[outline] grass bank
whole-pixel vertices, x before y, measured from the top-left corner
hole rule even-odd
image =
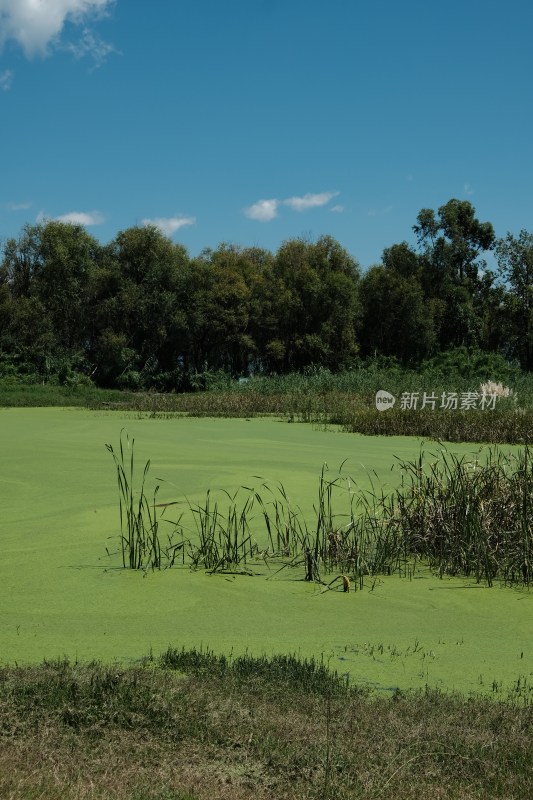
[[[335,375],[324,369],[306,375],[296,374],[274,377],[256,377],[241,381],[233,380],[223,373],[212,373],[197,383],[207,390],[188,393],[126,392],[98,389],[90,384],[60,385],[30,385],[0,381],[0,407],[48,407],[52,406],[83,407],[99,410],[130,411],[164,418],[176,415],[239,418],[273,415],[294,422],[307,422],[322,426],[341,425],[345,430],[369,435],[414,436],[451,441],[506,443],[523,443],[533,441],[533,377],[509,368],[505,377],[512,390],[511,397],[499,397],[494,408],[461,410],[461,393],[482,393],[481,385],[486,373],[462,373],[456,369],[426,370],[421,373],[402,369],[370,367]],[[394,409],[381,414],[375,407],[375,395],[379,389],[393,393],[397,401]],[[440,407],[443,396],[447,398],[452,391],[459,397],[457,410],[450,411]],[[417,408],[399,410],[403,393],[418,395]],[[422,408],[424,395],[436,398],[434,409]]]
[[[185,800],[277,798],[288,800],[353,800],[360,797],[401,800],[406,798],[464,800],[525,799],[533,793],[532,709],[428,691],[395,694],[393,699],[370,697],[313,662],[287,657],[268,659],[238,658],[231,661],[203,651],[169,651],[162,658],[128,670],[96,664],[82,665],[61,661],[34,667],[0,669],[0,795],[8,798],[54,800],[84,797],[90,800]]]
[[[21,407],[97,407],[106,408],[111,404],[115,406],[124,406],[136,402],[134,393],[130,393],[117,390],[104,390],[90,384],[81,384],[73,386],[48,384],[29,384],[8,382],[0,380],[0,408]]]

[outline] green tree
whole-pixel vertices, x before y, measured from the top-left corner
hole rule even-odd
[[[217,370],[221,369],[236,375],[247,371],[249,361],[254,356],[256,348],[249,329],[251,292],[250,285],[252,267],[248,262],[246,252],[236,246],[223,243],[215,250],[205,250],[191,265],[192,277],[189,293],[191,304],[188,314],[190,339],[193,349],[193,365],[198,372],[202,369]]]
[[[100,245],[82,226],[54,221],[39,226],[39,244],[40,266],[35,275],[34,282],[34,294],[43,304],[47,311],[60,348],[68,352],[76,350],[84,346],[87,326],[87,288],[90,269],[97,258]]]
[[[495,240],[494,228],[490,222],[481,223],[475,216],[475,210],[470,202],[452,199],[438,209],[437,216],[432,209],[422,209],[417,218],[417,224],[413,227],[419,243],[426,254],[435,272],[439,273],[457,283],[462,283],[465,278],[476,278],[480,267],[486,265],[478,261],[480,254],[493,248]]]
[[[4,298],[0,306],[0,351],[3,371],[26,376],[34,376],[38,380],[52,378],[57,357],[56,338],[49,318],[42,303],[37,298],[21,296],[15,300]]]
[[[508,328],[509,355],[518,358],[523,369],[530,371],[533,369],[533,233],[522,230],[517,238],[510,233],[497,241],[495,249],[499,270],[498,277],[500,286],[506,291],[503,301]]]
[[[405,278],[420,277],[421,269],[420,259],[418,255],[406,242],[403,242],[384,249],[382,259],[383,265],[388,269],[396,272]]]
[[[301,239],[287,241],[280,247],[275,257],[273,270],[274,282],[278,288],[278,335],[271,341],[269,351],[270,357],[283,357],[283,371],[298,370],[311,364],[323,365],[333,370],[343,369],[349,366],[358,352],[356,332],[360,316],[360,305],[358,291],[360,274],[357,262],[332,237],[322,236],[314,244]]]
[[[415,277],[406,277],[400,273],[384,266],[374,266],[364,275],[361,281],[360,291],[363,310],[361,330],[361,345],[364,356],[393,356],[405,365],[414,366],[432,354],[435,348],[434,303],[426,304],[421,286]]]
[[[39,362],[46,364],[45,375],[50,376],[54,369],[63,380],[68,373],[71,365],[83,363],[87,336],[87,286],[89,273],[100,246],[81,226],[54,221],[24,226],[20,239],[9,239],[4,249],[2,265],[13,303],[9,336],[12,350],[18,359],[29,360],[28,344],[34,351],[30,360],[36,369]],[[31,326],[33,333],[27,333],[26,326]],[[4,348],[7,341],[4,334]]]
[[[437,215],[432,209],[422,209],[417,218],[417,224],[413,227],[420,247],[419,262],[421,266],[420,277],[426,299],[435,298],[445,303],[446,311],[442,316],[443,323],[438,334],[441,349],[456,346],[479,346],[481,338],[483,309],[482,299],[485,295],[483,288],[490,276],[486,263],[480,256],[493,248],[495,240],[494,228],[490,222],[480,222],[475,215],[475,210],[470,202],[453,199],[438,209]]]
[[[96,366],[98,380],[106,385],[118,385],[139,388],[157,385],[163,374],[165,384],[176,380],[186,336],[186,323],[185,314],[179,300],[188,263],[188,257],[184,247],[175,244],[154,226],[130,228],[119,233],[105,249],[92,271],[89,284],[93,323],[91,334],[91,357]]]

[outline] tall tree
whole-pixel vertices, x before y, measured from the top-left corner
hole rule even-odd
[[[330,237],[324,236],[313,243],[300,239],[286,241],[278,250],[274,263],[274,280],[279,283],[278,311],[279,315],[278,338],[271,343],[277,347],[277,357],[283,360],[283,371],[296,370],[314,363],[326,366],[333,370],[338,370],[349,366],[358,351],[356,331],[360,315],[358,288],[360,274],[358,264],[339,243]]]
[[[362,278],[360,289],[363,311],[361,331],[361,342],[363,355],[368,356],[383,355],[395,357],[405,365],[414,366],[422,360],[433,354],[435,343],[434,312],[433,303],[425,303],[421,286],[414,276],[406,277],[400,273],[383,266],[374,266]]]
[[[184,247],[175,244],[154,226],[130,228],[119,233],[107,247],[91,276],[92,303],[97,321],[92,332],[92,357],[97,366],[99,379],[107,385],[119,384],[137,388],[154,385],[156,374],[164,372],[172,372],[178,367],[183,348],[186,324],[184,311],[177,299],[188,263],[188,257]]]
[[[13,352],[24,350],[24,360],[28,359],[27,343],[33,339],[34,365],[46,363],[48,374],[52,361],[61,365],[63,375],[71,362],[83,360],[87,337],[87,289],[89,272],[100,246],[81,226],[54,221],[25,226],[19,239],[11,239],[6,243],[2,265],[13,303],[11,318],[11,337]],[[34,333],[26,334],[28,324]]]
[[[419,278],[422,268],[420,256],[405,242],[384,249],[382,259],[383,264],[386,268],[395,272],[406,278]]]
[[[32,291],[33,283],[35,277],[42,265],[40,249],[40,234],[42,230],[42,225],[25,225],[18,239],[9,238],[4,247],[2,266],[6,282],[9,286],[11,294],[14,298],[23,297],[29,297]]]
[[[52,221],[39,226],[39,242],[40,266],[36,273],[34,283],[35,296],[41,301],[46,308],[60,345],[68,351],[83,347],[86,339],[87,315],[87,290],[89,274],[92,265],[97,258],[100,245],[82,226],[56,221]]]
[[[507,290],[504,301],[507,322],[509,327],[509,355],[519,358],[522,367],[529,371],[533,370],[533,233],[522,230],[517,238],[509,232],[506,237],[498,240],[495,250],[499,268],[498,276],[500,285]]]
[[[483,296],[481,284],[489,273],[486,263],[481,257],[483,253],[493,248],[495,240],[494,228],[490,222],[480,222],[475,215],[475,210],[470,202],[452,199],[435,212],[431,209],[422,209],[418,215],[417,222],[413,229],[416,233],[420,250],[421,280],[426,298],[439,298],[447,307],[439,334],[439,342],[442,349],[457,345],[476,346],[480,344],[483,309],[479,299]]]
[[[481,265],[478,259],[481,253],[493,248],[495,240],[494,228],[490,222],[481,223],[475,216],[475,210],[470,202],[452,199],[438,209],[437,216],[432,209],[422,209],[417,218],[417,224],[413,227],[423,251],[428,255],[435,270],[439,271],[456,283],[462,283],[465,278],[476,278]]]
[[[194,350],[194,368],[200,370],[206,366],[210,369],[223,369],[232,374],[237,375],[247,371],[249,361],[255,352],[255,344],[250,334],[250,272],[252,268],[245,252],[237,246],[223,243],[217,249],[204,251],[191,265],[194,291],[190,292],[192,305],[189,314],[189,328]]]

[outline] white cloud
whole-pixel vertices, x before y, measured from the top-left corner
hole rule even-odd
[[[9,69],[0,73],[0,90],[4,91],[8,91],[11,89],[13,78],[13,72]]]
[[[109,54],[118,52],[112,44],[106,42],[100,38],[89,28],[85,28],[82,37],[79,42],[75,44],[71,43],[65,46],[65,49],[73,54],[77,60],[89,55],[93,59],[96,67],[102,66]]]
[[[284,204],[289,206],[294,210],[301,212],[311,208],[320,207],[325,205],[340,193],[335,191],[336,192],[326,192],[315,194],[308,193],[301,197],[292,197],[283,201]]]
[[[474,192],[473,188],[469,183],[465,183],[464,186],[464,193],[468,195],[472,195]]]
[[[142,222],[142,226],[154,226],[156,227],[167,236],[171,236],[182,227],[195,224],[197,218],[191,217],[175,216],[177,217],[165,218],[143,219]]]
[[[331,212],[336,213],[340,213],[344,212],[345,208],[343,205],[339,204],[337,204],[330,209]]]
[[[10,202],[6,204],[7,208],[12,211],[26,210],[31,207],[31,203],[27,202]]]
[[[101,224],[104,222],[104,216],[100,211],[85,212],[72,211],[54,218],[58,221],[72,224],[86,226],[91,226]],[[44,220],[44,212],[40,212],[39,217]]]
[[[277,216],[277,210],[279,202],[277,199],[269,199],[265,200],[260,200],[252,205],[244,209],[245,215],[251,219],[263,222],[269,222]]]
[[[277,217],[278,213],[278,208],[280,204],[288,206],[294,210],[300,212],[310,209],[327,205],[331,200],[340,193],[336,191],[313,194],[308,193],[301,197],[295,196],[283,200],[273,199],[263,199],[244,209],[245,215],[251,219],[263,222],[268,222]],[[330,209],[339,213],[344,210],[344,206],[338,205]]]
[[[66,22],[78,24],[90,17],[102,17],[116,0],[0,0],[0,48],[7,40],[14,40],[21,46],[27,56],[46,55],[50,47],[57,44]]]

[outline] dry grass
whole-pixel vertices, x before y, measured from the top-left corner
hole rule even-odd
[[[396,408],[383,412],[377,411],[374,405],[374,394],[330,390],[321,392],[281,393],[263,394],[259,392],[208,392],[193,394],[138,394],[124,402],[90,403],[91,408],[122,411],[128,410],[155,418],[170,418],[178,414],[193,416],[248,418],[271,415],[285,418],[291,422],[306,422],[320,426],[339,425],[349,432],[383,436],[415,436],[445,441],[500,443],[521,443],[533,441],[533,411],[530,404],[519,408],[516,403],[517,394],[496,394],[499,398],[496,410],[434,410],[422,409],[406,411]]]
[[[268,679],[263,660],[256,677],[241,678],[231,667],[222,671],[213,662],[189,677],[155,667],[121,670],[61,664],[22,669],[4,669],[0,674],[0,798],[97,800],[181,800],[286,798],[292,800],[371,798],[477,800],[484,798],[524,799],[533,795],[532,708],[428,693],[374,699],[330,681],[312,691],[296,691],[290,680]]]

